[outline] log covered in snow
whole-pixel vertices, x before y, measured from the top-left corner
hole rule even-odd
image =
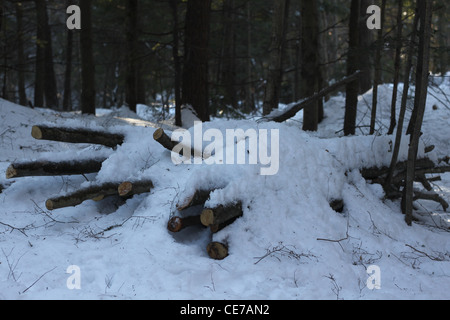
[[[201,221],[204,226],[210,226],[214,225],[219,226],[229,221],[237,218],[243,216],[242,203],[238,202],[234,204],[224,205],[220,205],[214,208],[208,208],[203,210],[201,214]]]

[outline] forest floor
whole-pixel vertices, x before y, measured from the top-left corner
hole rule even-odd
[[[259,123],[253,120],[236,120],[216,119],[204,125],[204,129],[271,129],[279,131],[279,171],[273,176],[260,176],[260,165],[174,165],[170,153],[152,139],[155,128],[132,126],[116,121],[113,116],[143,117],[143,105],[136,116],[122,109],[112,113],[101,109],[97,117],[25,108],[0,99],[0,179],[5,188],[0,195],[0,299],[288,299],[450,299],[450,217],[436,202],[418,201],[413,226],[407,227],[398,201],[385,200],[381,185],[366,183],[357,168],[389,164],[392,138],[384,135],[388,128],[392,85],[382,85],[379,91],[378,136],[366,136],[370,120],[371,90],[360,97],[358,109],[358,135],[343,139],[344,96],[333,96],[325,105],[325,119],[316,134],[301,131],[301,113],[285,124]],[[176,204],[190,195],[197,187],[217,188],[205,205],[242,201],[244,214],[231,225],[214,235],[213,239],[228,240],[230,256],[220,261],[212,260],[204,250],[212,238],[209,229],[193,227],[176,234],[167,231],[167,221],[176,211]],[[92,181],[104,182],[151,178],[155,186],[150,193],[137,195],[121,204],[115,197],[97,202],[87,201],[78,206],[49,211],[45,207],[46,199],[87,185]],[[422,144],[437,146],[429,156],[435,158],[450,155],[450,82],[448,77],[430,90],[423,128]],[[38,159],[64,160],[87,157],[100,155],[108,158],[99,173],[82,176],[31,177],[6,180],[4,173],[11,162]],[[45,123],[109,129],[125,133],[125,143],[114,150],[105,147],[34,140],[30,134],[32,125]],[[450,201],[450,174],[446,173],[432,186],[445,200]],[[338,213],[330,208],[329,201],[336,198],[344,199],[344,212]],[[404,147],[399,158],[405,158]]]

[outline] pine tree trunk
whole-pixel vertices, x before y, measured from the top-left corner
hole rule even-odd
[[[272,26],[272,36],[269,52],[269,60],[268,75],[263,106],[263,114],[268,115],[273,109],[277,109],[279,104],[282,76],[282,61],[285,42],[285,35],[287,27],[287,23],[286,18],[289,5],[289,0],[279,0],[274,2]]]
[[[126,40],[127,38],[126,55],[127,64],[126,73],[126,101],[130,110],[136,112],[137,98],[137,69],[136,67],[137,57],[138,15],[138,0],[127,0],[126,3]]]
[[[318,6],[316,0],[311,0],[307,1],[302,1],[302,56],[303,60],[302,69],[302,73],[304,92],[304,96],[308,97],[313,95],[319,91],[319,83],[320,79],[319,74],[319,44],[318,40],[319,32],[319,25]],[[303,126],[303,130],[308,131],[317,131],[319,120],[319,100],[304,108]]]
[[[356,72],[359,68],[360,60],[358,55],[359,45],[359,17],[360,9],[359,0],[351,0],[351,7],[349,29],[349,49],[347,61],[347,75],[350,75]],[[354,81],[348,84],[346,88],[345,119],[344,117],[344,133],[346,136],[355,134],[356,120],[359,86],[359,82]]]
[[[80,0],[81,17],[82,21],[82,27],[80,33],[81,68],[82,69],[81,74],[82,89],[81,98],[81,109],[83,114],[95,114],[95,100],[96,96],[95,87],[95,66],[93,54],[92,22],[91,11],[91,1],[87,0]]]
[[[34,106],[41,108],[45,106],[44,102],[45,76],[45,46],[44,48],[45,39],[44,26],[46,22],[45,19],[45,0],[35,0],[36,10],[37,27],[36,40],[36,55],[35,74],[34,97]]]
[[[375,58],[375,70],[373,90],[372,106],[370,128],[370,133],[371,135],[375,133],[375,126],[377,110],[378,98],[378,87],[381,82],[381,57],[382,51],[384,44],[383,32],[384,26],[384,21],[385,13],[384,15],[386,4],[386,0],[382,0],[381,17],[381,29],[378,30],[377,46]]]
[[[391,109],[390,126],[388,132],[389,135],[393,134],[396,124],[396,109],[398,86],[400,71],[401,57],[402,39],[401,41],[402,33],[402,29],[403,25],[402,22],[403,0],[398,0],[397,23],[396,48],[394,66],[394,71],[393,92],[391,104]]]
[[[18,74],[17,72],[18,80],[19,105],[25,106],[29,104],[28,103],[25,88],[25,74],[24,70],[25,64],[24,41],[23,16],[23,3],[16,3],[16,9],[17,31],[18,38],[17,41],[17,47],[18,69]]]
[[[185,33],[185,49],[182,90],[182,104],[187,104],[192,106],[202,121],[209,121],[210,117],[209,106],[208,72],[210,20],[211,0],[188,0],[187,7]]]
[[[63,109],[65,111],[69,111],[72,109],[71,102],[71,96],[72,90],[71,92],[72,83],[71,85],[72,67],[73,44],[73,30],[68,29],[66,32],[67,37],[66,44],[66,64],[65,69],[64,86]]]
[[[178,12],[178,0],[170,0],[171,10],[172,8],[173,26],[173,56],[175,73],[174,76],[175,103],[175,125],[180,127],[182,126],[181,105],[181,68],[179,52],[179,33],[178,29],[179,25]]]

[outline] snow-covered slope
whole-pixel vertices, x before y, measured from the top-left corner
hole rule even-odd
[[[228,129],[279,130],[279,170],[275,176],[260,175],[260,165],[241,165],[173,164],[170,153],[152,140],[154,129],[115,124],[110,130],[125,132],[126,142],[114,151],[103,147],[83,146],[33,140],[30,135],[31,126],[38,123],[64,123],[72,126],[109,127],[112,122],[108,115],[96,118],[28,109],[0,100],[0,173],[13,161],[37,159],[42,156],[60,158],[100,154],[108,157],[99,173],[85,176],[92,181],[120,181],[151,178],[155,186],[150,193],[136,196],[122,203],[113,198],[98,202],[88,201],[78,206],[49,212],[45,208],[45,200],[52,196],[74,190],[89,183],[84,177],[31,177],[6,181],[3,173],[0,177],[0,184],[9,185],[0,195],[0,299],[337,299],[450,299],[450,236],[439,205],[421,202],[422,219],[407,228],[398,202],[385,201],[380,185],[369,185],[355,168],[389,164],[390,136],[339,138],[343,115],[343,99],[335,96],[326,105],[326,118],[318,133],[309,134],[299,130],[301,117],[283,124],[217,120],[204,125],[204,130],[215,128],[224,133]],[[206,205],[242,201],[244,216],[214,236],[215,240],[228,239],[230,256],[220,261],[211,260],[204,249],[211,240],[210,230],[194,227],[175,234],[168,233],[166,226],[178,203],[199,187],[215,187]],[[430,97],[424,124],[423,145],[437,144],[433,157],[449,154],[449,109]],[[391,89],[387,86],[381,88],[380,123],[385,123]],[[381,287],[372,291],[366,286],[373,264],[377,267]],[[450,176],[446,173],[435,189],[448,200],[450,192]],[[360,126],[369,120],[364,100],[370,101],[371,91],[360,98]],[[329,208],[329,200],[341,198],[345,201],[344,213],[338,213]],[[79,275],[80,288],[71,289],[75,275]],[[401,157],[405,157],[405,145]]]

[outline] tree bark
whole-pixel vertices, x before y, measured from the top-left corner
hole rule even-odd
[[[82,128],[73,128],[51,127],[40,125],[32,126],[32,137],[38,140],[47,140],[71,143],[77,143],[98,144],[113,148],[123,143],[125,138],[122,134],[112,133],[101,131]]]
[[[128,0],[126,3],[126,15],[125,19],[126,23],[126,37],[127,41],[126,52],[126,60],[127,65],[126,70],[126,101],[130,110],[136,113],[137,99],[137,62],[138,28],[138,0]]]
[[[320,78],[318,73],[320,72],[319,59],[319,43],[318,39],[319,33],[319,26],[318,5],[316,0],[310,0],[308,1],[301,1],[302,5],[301,13],[302,11],[302,55],[303,59],[302,68],[302,76],[303,80],[304,96],[308,97],[313,95],[319,91],[319,82]],[[316,101],[311,103],[304,108],[303,125],[303,131],[317,131],[319,120],[319,99]]]
[[[68,29],[66,32],[67,39],[66,40],[66,63],[65,68],[64,85],[63,108],[64,111],[69,111],[72,109],[71,100],[71,96],[72,92],[71,88],[72,86],[71,82],[72,72],[72,66],[73,44],[73,30]],[[69,1],[67,1],[66,5],[69,5]]]
[[[81,109],[83,114],[95,114],[95,102],[96,98],[95,83],[95,66],[93,54],[92,22],[91,4],[91,0],[80,0],[80,7],[82,14],[82,27],[80,33],[81,68],[81,80],[82,84],[81,103]]]
[[[349,29],[349,45],[347,63],[347,75],[354,74],[359,68],[360,63],[359,54],[359,19],[360,7],[359,0],[351,0],[351,7]],[[345,113],[344,122],[344,133],[346,136],[355,134],[357,108],[359,88],[359,82],[354,81],[347,84],[346,91]]]
[[[404,197],[405,209],[405,220],[408,225],[412,225],[412,212],[413,190],[413,184],[415,176],[415,165],[417,154],[422,125],[426,102],[428,86],[429,68],[430,42],[431,39],[432,1],[430,0],[419,1],[419,12],[421,12],[420,21],[419,50],[416,73],[417,76],[416,83],[417,84],[414,108],[416,111],[416,117],[413,124],[411,135],[411,140],[408,152],[408,162],[406,176]]]
[[[273,13],[271,43],[269,51],[269,58],[268,77],[266,85],[265,94],[263,105],[263,114],[268,115],[273,109],[277,109],[279,104],[282,76],[282,67],[283,55],[287,25],[287,15],[289,4],[289,0],[278,0],[274,2]]]
[[[9,166],[6,172],[6,178],[9,179],[21,177],[38,176],[76,175],[78,175],[99,172],[102,166],[102,163],[107,159],[103,158],[95,159],[78,160],[57,162],[45,161],[38,161],[14,163]]]
[[[182,104],[191,105],[197,113],[198,117],[203,121],[209,121],[210,117],[209,106],[209,96],[208,73],[210,20],[211,0],[188,0],[187,7],[185,30],[185,49],[183,75],[182,94]]]
[[[17,44],[17,50],[18,68],[17,72],[18,80],[19,104],[23,106],[28,106],[28,101],[25,89],[25,63],[24,40],[23,17],[23,4],[19,2],[16,5],[17,34],[18,35]]]
[[[396,48],[394,62],[394,70],[393,93],[391,103],[391,111],[390,124],[388,132],[388,136],[389,135],[393,134],[396,124],[396,107],[397,101],[398,85],[400,73],[401,57],[402,39],[402,31],[403,25],[402,21],[403,5],[403,0],[398,0],[397,17],[397,25],[396,44]]]
[[[382,0],[381,17],[381,29],[378,30],[378,34],[376,50],[375,59],[375,70],[373,91],[372,100],[371,120],[370,125],[370,135],[373,135],[375,132],[375,126],[377,110],[378,96],[378,87],[381,82],[381,56],[384,43],[383,31],[384,27],[385,14],[386,0]]]
[[[178,204],[177,205],[178,212],[194,206],[198,205],[202,205],[209,199],[210,193],[214,190],[205,190],[199,189],[194,192],[194,194],[183,200],[182,203]]]
[[[174,61],[174,71],[175,69],[174,78],[175,102],[175,125],[181,127],[182,127],[181,102],[181,75],[182,77],[181,68],[181,64],[179,52],[179,33],[178,4],[178,0],[170,0],[171,10],[172,8],[173,26],[173,49],[172,53]]]
[[[405,69],[403,82],[404,84],[398,122],[394,147],[388,176],[386,179],[384,186],[385,190],[389,190],[392,179],[397,162],[403,131],[404,119],[406,111],[409,88],[409,81],[411,72],[414,49],[415,45],[414,45],[417,33],[417,29],[419,18],[419,12],[417,7],[416,10],[412,30],[407,56],[407,60],[405,64]]]

